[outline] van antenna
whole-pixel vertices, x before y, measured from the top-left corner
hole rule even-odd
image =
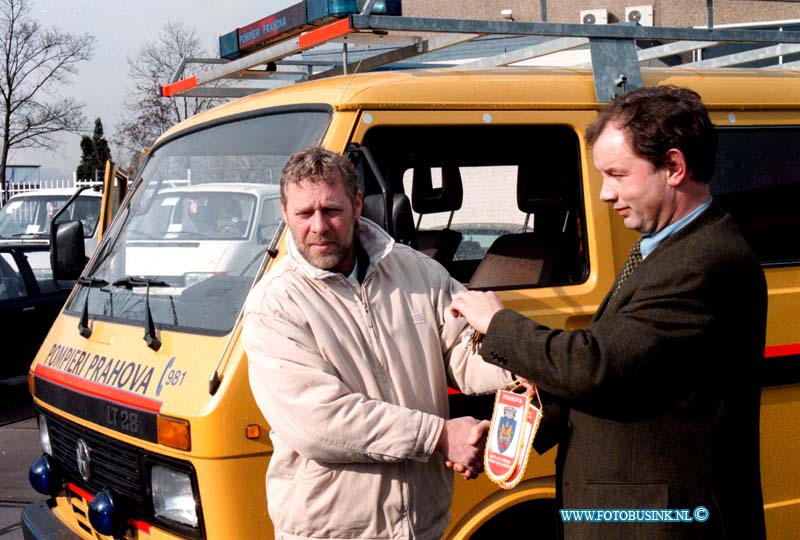
[[[362,54],[345,87],[342,92],[337,105],[341,103],[353,79],[353,76],[358,73],[361,65],[364,58],[364,54]],[[368,0],[359,15],[362,16],[371,14],[373,7],[377,0]],[[348,58],[347,57],[347,47],[346,36],[343,46],[343,64],[342,69],[344,75],[347,75]],[[369,49],[369,45],[367,45],[367,49]]]

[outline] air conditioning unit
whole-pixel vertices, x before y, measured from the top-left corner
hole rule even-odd
[[[608,9],[590,9],[588,10],[580,10],[580,22],[583,24],[608,24]]]
[[[641,5],[639,6],[630,6],[625,8],[625,20],[628,22],[635,22],[642,26],[653,26],[653,5]]]

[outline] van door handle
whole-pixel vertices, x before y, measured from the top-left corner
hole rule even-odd
[[[26,312],[31,312],[35,311],[35,307],[33,306],[27,306],[29,307],[25,307],[22,309],[23,313]]]

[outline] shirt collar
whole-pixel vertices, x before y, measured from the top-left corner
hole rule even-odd
[[[640,246],[642,258],[645,258],[662,242],[673,235],[692,221],[711,205],[712,198],[710,198],[686,216],[676,222],[671,224],[654,234],[650,235],[643,235]]]

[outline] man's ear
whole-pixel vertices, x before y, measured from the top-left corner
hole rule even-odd
[[[288,223],[287,216],[286,204],[285,201],[281,200],[280,203],[281,212],[284,223]]]
[[[685,156],[681,150],[674,148],[667,151],[664,167],[668,174],[667,181],[671,187],[676,187],[680,186],[688,174]]]
[[[360,191],[358,191],[356,197],[354,209],[354,221],[357,221],[360,217],[362,213],[363,207],[363,193]]]

